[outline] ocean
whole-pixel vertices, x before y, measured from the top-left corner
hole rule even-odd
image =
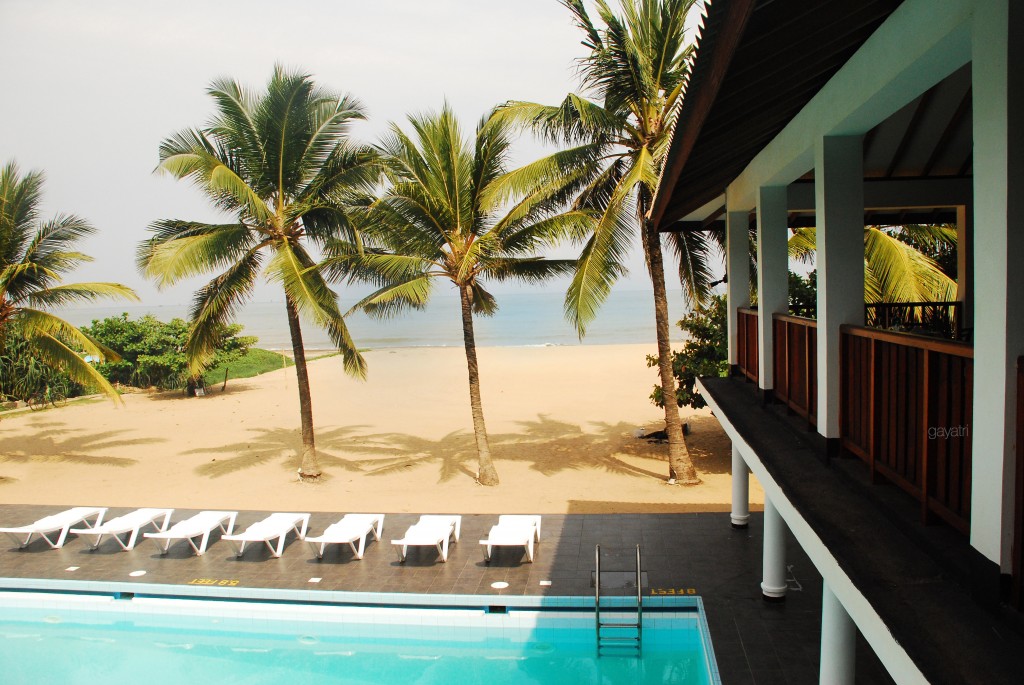
[[[613,290],[582,342],[563,314],[564,293],[559,291],[526,291],[497,294],[499,309],[493,316],[473,318],[477,346],[544,346],[655,343],[653,296],[647,290]],[[347,321],[352,337],[360,349],[461,346],[463,342],[459,301],[456,294],[435,293],[426,310],[409,312],[393,319],[375,320],[360,312],[349,317]],[[283,302],[249,302],[235,319],[245,327],[242,335],[257,336],[259,348],[290,351],[291,346]],[[57,312],[76,326],[89,325],[92,321],[127,314],[134,319],[149,313],[164,322],[176,317],[188,319],[187,305],[157,305],[133,304],[78,308]],[[303,321],[304,348],[313,351],[334,349],[327,335],[310,322]],[[669,291],[669,308],[673,341],[681,342],[685,336],[675,324],[686,312],[681,292]]]

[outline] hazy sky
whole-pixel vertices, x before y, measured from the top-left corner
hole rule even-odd
[[[356,124],[353,135],[372,143],[389,121],[403,120],[407,113],[437,108],[447,98],[469,132],[487,109],[510,98],[554,104],[577,87],[574,60],[585,52],[569,14],[556,0],[416,0],[267,2],[263,0],[178,0],[160,3],[119,0],[0,0],[0,93],[0,163],[15,158],[23,170],[40,169],[46,172],[44,218],[61,211],[81,215],[99,230],[83,247],[96,261],[74,274],[74,280],[114,280],[134,287],[147,304],[187,303],[198,282],[183,283],[160,293],[135,271],[134,253],[150,222],[164,218],[212,220],[218,218],[199,191],[188,183],[153,174],[160,140],[180,130],[204,125],[214,110],[205,89],[214,78],[228,76],[254,88],[264,86],[276,62],[309,71],[320,85],[357,96],[369,110],[369,121]],[[631,274],[621,287],[641,288],[647,276],[637,247],[629,263]],[[526,137],[516,150],[521,162],[540,155],[540,148]],[[282,300],[275,287],[261,287],[257,300]]]

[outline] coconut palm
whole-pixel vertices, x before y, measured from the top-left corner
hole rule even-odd
[[[463,335],[467,361],[471,410],[479,464],[477,480],[486,486],[500,482],[492,460],[484,418],[474,332],[474,315],[492,315],[499,307],[486,282],[517,281],[536,283],[554,276],[571,273],[575,261],[542,259],[535,252],[564,234],[586,230],[589,214],[579,211],[558,211],[566,203],[563,191],[545,177],[507,171],[511,125],[492,113],[479,122],[474,139],[466,141],[454,114],[446,104],[439,113],[408,117],[414,133],[408,134],[395,124],[379,148],[390,186],[367,213],[367,230],[383,250],[365,250],[361,257],[334,256],[334,265],[364,278],[376,279],[382,286],[356,305],[371,315],[388,316],[408,308],[424,308],[438,278],[449,281],[459,292]]]
[[[41,221],[39,214],[44,178],[42,172],[32,171],[22,175],[13,160],[0,168],[0,337],[17,336],[19,349],[34,356],[46,366],[64,373],[79,384],[95,387],[120,403],[116,390],[83,358],[82,354],[100,358],[118,358],[113,353],[71,324],[45,309],[107,298],[139,299],[127,286],[108,282],[62,283],[63,275],[92,259],[74,248],[77,243],[96,231],[89,223],[76,215],[61,214],[47,221]]]
[[[581,0],[561,0],[585,35],[583,43],[591,53],[580,62],[583,85],[598,101],[570,93],[560,105],[548,106],[525,102],[510,102],[503,114],[554,142],[568,143],[570,147],[536,163],[563,172],[576,192],[576,208],[596,210],[600,215],[579,259],[575,275],[566,296],[566,310],[582,336],[622,270],[622,261],[632,240],[639,234],[653,287],[661,385],[671,397],[675,392],[661,239],[649,216],[681,101],[692,45],[687,42],[683,24],[694,0],[621,0],[618,16],[604,0],[595,3],[602,26],[595,25]],[[712,239],[702,233],[688,233],[675,239],[684,291],[691,302],[700,303],[707,297],[711,275],[708,260],[714,247]],[[669,444],[669,482],[700,483],[687,452],[677,405],[665,403],[665,418]]]
[[[905,302],[942,302],[956,300],[957,285],[926,252],[935,252],[942,248],[955,248],[957,240],[956,227],[947,225],[906,225],[886,227],[867,226],[864,233],[865,255],[865,301],[894,303]],[[816,247],[816,228],[801,228],[795,230],[789,241],[789,256],[808,264],[813,263]]]
[[[215,80],[207,91],[215,101],[216,114],[206,128],[183,131],[161,142],[159,172],[190,179],[219,209],[234,216],[223,224],[171,219],[151,224],[152,237],[139,246],[139,267],[162,287],[196,275],[220,272],[195,294],[186,349],[191,372],[197,375],[212,358],[221,328],[250,297],[261,275],[282,287],[298,382],[302,440],[301,479],[315,479],[321,474],[315,447],[309,383],[300,322],[303,318],[324,329],[343,356],[346,371],[362,378],[366,365],[349,335],[334,291],[329,287],[309,250],[322,248],[328,241],[352,237],[353,228],[345,210],[347,199],[372,187],[379,175],[373,150],[348,142],[349,124],[365,115],[358,101],[317,87],[308,75],[286,71],[277,65],[264,93],[253,92],[230,80]]]

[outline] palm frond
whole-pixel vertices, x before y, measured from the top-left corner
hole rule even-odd
[[[154,236],[140,244],[137,253],[137,263],[143,274],[157,282],[158,287],[165,287],[187,278],[223,268],[248,253],[253,247],[256,239],[251,229],[243,223],[223,224],[209,224],[176,220],[162,220],[149,225]]]
[[[46,364],[61,371],[74,381],[87,387],[93,387],[109,397],[119,405],[124,405],[120,396],[110,383],[90,364],[84,360],[81,356],[57,338],[38,329],[38,334],[33,336],[30,343],[33,349]]]
[[[577,270],[567,291],[565,301],[565,313],[576,328],[581,338],[585,335],[586,328],[595,317],[600,306],[607,297],[613,284],[626,271],[622,265],[629,248],[632,236],[636,230],[636,219],[633,215],[628,204],[611,202],[597,221],[597,226],[578,259]]]
[[[259,249],[254,249],[235,262],[196,293],[191,308],[191,322],[185,349],[190,373],[195,376],[202,372],[212,360],[221,339],[221,332],[224,326],[229,323],[239,308],[251,295],[259,274],[263,259]]]
[[[281,283],[287,296],[294,305],[300,316],[311,320],[326,331],[334,344],[342,355],[346,373],[364,379],[366,375],[366,363],[352,340],[337,304],[336,294],[330,289],[312,260],[301,247],[283,243],[277,247],[274,256],[268,266],[268,273],[272,281]]]
[[[102,282],[84,282],[74,284],[60,285],[30,293],[25,299],[31,307],[50,306],[60,307],[82,302],[93,302],[97,300],[106,298],[127,300],[136,302],[141,300],[133,289],[118,283]]]
[[[865,233],[866,268],[877,283],[883,302],[939,301],[956,300],[956,283],[944,274],[934,261],[909,245],[876,228],[866,228]]]
[[[714,237],[703,231],[680,231],[668,233],[668,245],[676,257],[678,264],[678,271],[685,300],[691,308],[704,306],[711,294],[710,285],[713,275],[710,265],[712,261],[712,253],[718,249]]]
[[[388,319],[410,310],[421,310],[425,308],[432,290],[433,279],[430,275],[420,273],[392,279],[387,285],[364,297],[346,312],[346,317],[360,309],[371,317],[379,319]]]

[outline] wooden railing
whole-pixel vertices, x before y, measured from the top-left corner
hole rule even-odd
[[[906,332],[936,335],[955,340],[962,339],[962,303],[958,301],[938,301],[933,302],[867,303],[865,307],[865,321],[867,326],[886,329],[893,329]]]
[[[774,397],[789,406],[794,412],[807,419],[810,424],[816,425],[817,391],[817,370],[816,357],[817,341],[816,320],[788,315],[774,314],[773,319],[774,363]]]
[[[970,515],[971,441],[973,398],[973,347],[963,343],[844,325],[841,330],[841,389],[840,428],[843,447],[869,463],[873,478],[883,477],[915,496],[921,503],[922,518],[927,523],[935,514],[963,532],[968,532]]]
[[[758,379],[758,313],[756,309],[738,308],[737,313],[737,342],[738,348],[737,365],[742,374],[756,383]]]

